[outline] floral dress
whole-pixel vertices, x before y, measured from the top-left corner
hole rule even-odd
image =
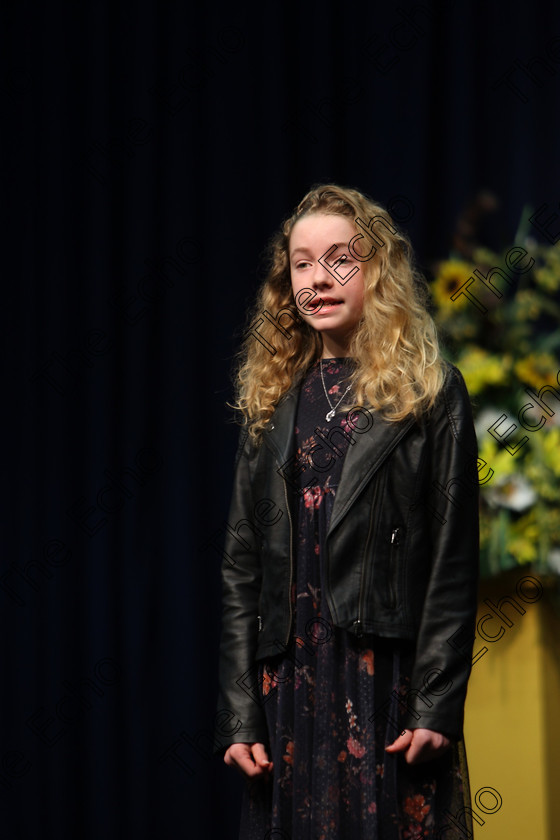
[[[269,777],[245,781],[239,840],[435,840],[445,825],[459,836],[472,837],[472,827],[464,809],[471,804],[463,742],[455,743],[440,759],[419,765],[407,765],[401,754],[386,754],[385,749],[401,732],[395,725],[407,707],[398,699],[409,690],[414,657],[414,643],[365,635],[361,639],[334,626],[324,592],[326,535],[348,442],[341,433],[331,434],[335,425],[349,433],[345,412],[338,412],[329,424],[325,417],[330,408],[324,386],[334,407],[348,386],[344,379],[350,371],[348,359],[325,359],[314,364],[302,382],[295,427],[297,454],[309,463],[309,469],[301,473],[299,501],[294,580],[291,593],[294,622],[293,643],[282,653],[259,664],[259,682],[269,735],[267,749],[274,768]],[[317,432],[330,436],[335,447],[328,452],[312,447],[325,442]],[[374,711],[389,701],[391,708],[371,721]],[[312,476],[322,477],[320,485],[309,484]],[[352,404],[351,394],[347,394],[341,405]]]

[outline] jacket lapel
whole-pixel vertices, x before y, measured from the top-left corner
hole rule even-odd
[[[282,398],[275,410],[268,428],[264,431],[264,440],[273,450],[281,466],[295,454],[295,436],[294,432],[299,389],[292,387]]]
[[[412,416],[399,422],[390,422],[385,420],[377,413],[369,409],[374,421],[372,426],[368,431],[361,433],[354,431],[353,436],[356,444],[349,446],[344,459],[343,468],[334,503],[328,530],[329,534],[345,515],[365,486],[415,422]]]
[[[340,482],[337,489],[328,531],[329,534],[345,515],[365,486],[415,422],[412,416],[398,422],[388,422],[373,410],[368,410],[373,419],[373,423],[370,429],[361,433],[356,429],[353,434],[354,444],[348,446],[344,461]],[[269,427],[264,434],[265,443],[272,449],[281,467],[295,455],[295,438],[294,431],[299,388],[292,388],[281,400],[274,413]]]

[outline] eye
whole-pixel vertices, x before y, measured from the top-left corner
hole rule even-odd
[[[300,269],[305,268],[305,267],[310,265],[310,261],[301,260],[296,263],[295,266],[296,269]]]
[[[335,260],[334,265],[335,266],[340,266],[345,264],[351,262],[351,258],[348,257],[348,255],[343,254]]]

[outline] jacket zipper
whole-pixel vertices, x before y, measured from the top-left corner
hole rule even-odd
[[[288,596],[289,610],[289,621],[287,635],[285,643],[286,647],[288,646],[290,638],[293,618],[292,603],[292,589],[293,567],[292,552],[293,530],[291,513],[288,496],[286,485],[286,482],[283,478],[284,492],[286,501],[286,505],[290,527],[289,553],[290,565],[290,575]]]
[[[364,633],[362,620],[363,612],[363,605],[365,597],[365,580],[366,566],[368,554],[368,547],[372,531],[378,493],[378,481],[375,487],[374,496],[371,506],[369,527],[362,566],[358,611],[358,616],[354,624],[356,628],[356,635],[360,638]]]
[[[392,530],[391,537],[391,544],[388,580],[388,586],[390,598],[390,607],[394,608],[396,600],[395,596],[395,592],[393,584],[393,578],[395,562],[396,547],[400,541],[399,533],[400,531],[399,527]]]

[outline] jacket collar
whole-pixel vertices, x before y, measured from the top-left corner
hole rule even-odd
[[[355,443],[348,447],[344,460],[341,476],[334,503],[328,531],[330,533],[345,515],[363,489],[415,422],[413,415],[395,423],[385,420],[375,411],[367,409],[373,421],[369,430],[360,432],[356,429],[353,434]],[[264,431],[264,443],[273,450],[281,466],[295,456],[295,438],[294,431],[299,391],[299,386],[295,386],[283,396],[275,411],[268,428]]]

